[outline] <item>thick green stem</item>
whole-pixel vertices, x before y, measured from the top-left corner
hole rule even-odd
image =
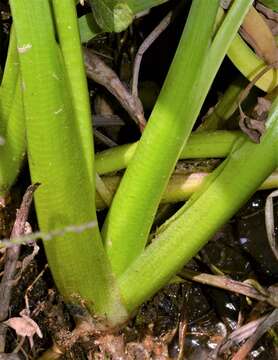
[[[226,157],[232,148],[233,144],[239,136],[244,136],[238,131],[208,131],[200,133],[192,133],[182,150],[179,159],[210,158],[219,158]],[[111,172],[118,171],[127,167],[134,155],[139,142],[131,144],[127,144],[119,146],[100,152],[96,154],[95,164],[97,173],[101,175]]]
[[[231,45],[227,54],[236,67],[240,70],[243,75],[251,81],[255,76],[259,74],[266,65],[263,60],[260,59],[240,37],[241,36],[237,35]],[[264,91],[269,92],[273,90],[278,84],[278,69],[272,69],[266,73],[256,82],[256,86]]]
[[[250,81],[254,79],[263,69],[267,64],[251,50],[251,49],[243,40],[239,35],[236,35],[229,48],[227,54],[230,59],[240,72]],[[255,85],[262,90],[266,92],[272,91],[278,84],[278,68],[274,68],[267,72],[262,76],[258,80]],[[217,19],[218,24],[221,22],[225,15],[223,9],[219,8]],[[276,36],[276,40],[278,44],[278,36]]]
[[[17,52],[15,31],[12,26],[10,37],[10,42],[2,81],[0,91],[0,135],[4,138],[5,142],[3,146],[0,147],[0,195],[4,195],[14,182],[19,172],[23,158],[24,158],[26,145],[25,140],[25,135],[24,116],[19,69],[19,61]]]
[[[0,125],[0,131],[2,136],[5,133],[6,127],[12,107],[14,99],[16,88],[17,83],[19,76],[19,64],[17,51],[16,44],[16,39],[15,32],[12,25],[10,35],[10,39],[7,57],[0,89],[0,116],[1,120]]]
[[[214,107],[212,111],[206,116],[202,123],[197,130],[197,132],[202,131],[209,130],[216,130],[228,128],[226,126],[227,119],[228,120],[238,108],[238,101],[240,93],[245,89],[249,82],[241,75],[240,75],[231,83],[219,101]]]
[[[210,173],[202,172],[195,172],[189,175],[172,175],[161,200],[161,203],[175,203],[184,201],[190,198],[192,194],[201,189],[204,183],[206,178]],[[110,192],[110,194],[114,195],[119,185],[121,180],[121,176],[117,175],[112,176],[105,176],[101,178],[106,187]],[[275,171],[262,183],[258,190],[274,189],[278,187],[278,171]],[[97,210],[101,210],[107,207],[107,204],[97,193],[96,198],[96,202]]]
[[[134,259],[143,251],[157,208],[174,166],[188,137],[219,66],[244,16],[252,2],[251,0],[235,1],[211,45],[211,36],[219,1],[211,1],[208,5],[205,1],[194,0],[192,6],[185,29],[172,65],[149,121],[137,148],[136,152],[127,170],[119,188],[115,196],[103,229],[103,233],[107,250],[112,264],[113,269],[117,276],[121,274]]]
[[[77,225],[91,222],[94,226],[79,234],[66,234],[44,243],[50,267],[58,287],[67,300],[84,300],[88,308],[108,317],[109,322],[121,322],[126,316],[126,312],[118,301],[118,294],[101,240],[97,224],[95,211],[92,166],[88,159],[93,160],[91,155],[92,133],[82,134],[76,119],[78,110],[74,107],[77,98],[71,93],[76,85],[83,97],[87,89],[82,87],[84,83],[79,72],[75,80],[73,74],[68,75],[70,58],[65,66],[62,56],[68,51],[69,59],[72,55],[72,48],[67,46],[68,35],[64,37],[58,29],[58,36],[64,40],[62,55],[56,42],[50,6],[48,0],[31,0],[27,2],[12,0],[11,5],[17,39],[22,78],[27,137],[28,157],[32,181],[42,183],[35,196],[35,203],[40,227],[43,232],[75,224]],[[73,2],[63,1],[64,7],[63,15],[72,29],[71,38],[73,48],[77,51],[80,46],[75,43],[79,37]],[[85,129],[89,129],[88,108],[80,112],[85,115],[84,122]],[[89,101],[79,98],[86,107]],[[82,54],[77,54],[78,60]]]
[[[6,120],[1,118],[1,122],[5,123],[5,130],[3,136],[5,140],[5,144],[0,147],[0,195],[3,195],[7,192],[14,182],[20,170],[22,162],[24,158],[26,149],[25,129],[24,120],[24,113],[22,97],[22,90],[19,76],[16,82],[15,92],[13,95],[13,102],[11,105],[11,110],[8,116],[8,120]]]
[[[69,89],[69,94],[73,107],[74,114],[72,114],[78,127],[78,131],[82,146],[80,150],[85,158],[87,163],[88,178],[91,182],[92,189],[95,187],[94,164],[93,143],[90,106],[88,94],[87,83],[84,66],[83,55],[77,23],[77,16],[73,0],[69,0],[72,4],[70,5],[68,0],[52,0],[53,8],[57,31],[65,69],[65,74],[67,81],[67,85]]]
[[[210,175],[201,190],[194,194],[191,198],[177,214],[167,222],[152,243],[144,252],[126,271],[120,278],[121,293],[130,312],[134,311],[139,305],[169,281],[172,276],[188,261],[198,252],[213,235],[244,203],[260,185],[264,180],[277,166],[278,110],[278,99],[277,99],[268,122],[268,128],[259,145],[242,139],[237,142],[233,150],[226,160]]]

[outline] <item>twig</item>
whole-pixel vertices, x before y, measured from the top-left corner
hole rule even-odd
[[[138,97],[132,95],[129,91],[124,85],[118,77],[116,73],[103,62],[98,56],[88,49],[84,48],[83,50],[84,54],[84,60],[87,76],[94,81],[103,86],[113,95],[114,95],[131,117],[138,125],[142,132],[146,124],[142,103]]]
[[[93,114],[93,125],[95,128],[100,127],[122,126],[124,126],[124,123],[122,119],[117,115],[113,114],[109,115]]]
[[[225,353],[232,347],[240,343],[251,336],[267,317],[268,316],[264,316],[260,318],[252,321],[248,323],[235,330],[230,334],[229,334],[227,338],[222,341],[212,353],[211,352],[210,358],[214,358],[218,355],[216,354],[221,354]]]
[[[257,2],[256,5],[256,9],[260,12],[264,14],[267,18],[274,20],[278,23],[278,13],[265,6],[261,3]]]
[[[251,284],[246,282],[241,282],[222,276],[201,273],[188,270],[182,270],[179,274],[181,277],[195,281],[202,284],[206,284],[237,293],[244,295],[248,297],[253,298],[259,301],[265,301],[273,306],[278,307],[278,300],[276,294],[263,288],[260,292],[258,285],[256,288]]]
[[[6,260],[4,270],[4,272],[0,286],[0,322],[4,321],[8,315],[12,290],[14,283],[14,279],[16,271],[16,267],[18,259],[20,252],[20,244],[8,247],[6,251]],[[25,228],[25,224],[28,218],[29,210],[32,200],[33,194],[39,185],[40,184],[35,184],[28,187],[23,197],[22,203],[17,213],[16,218],[11,234],[11,238],[17,237],[24,234]],[[0,352],[4,352],[5,344],[6,327],[2,324],[0,324]]]
[[[251,90],[259,79],[266,73],[273,68],[274,64],[269,64],[260,71],[254,78],[246,87],[240,94],[238,100],[239,106],[240,106],[242,102],[246,99],[249,94]]]
[[[277,260],[278,260],[278,250],[276,245],[275,236],[275,226],[274,222],[273,203],[273,198],[278,196],[278,190],[276,190],[269,194],[266,200],[265,209],[265,223],[268,241],[271,249]]]
[[[90,222],[78,225],[70,225],[65,227],[61,229],[57,229],[46,233],[44,232],[38,231],[31,234],[19,236],[14,237],[10,239],[4,239],[0,240],[0,245],[7,247],[7,248],[12,247],[15,245],[28,243],[38,239],[41,239],[45,241],[49,241],[58,236],[62,236],[67,233],[81,233],[86,230],[91,229],[97,226],[97,222],[96,221],[92,221]]]
[[[28,316],[30,316],[30,312],[29,303],[28,294],[32,291],[34,286],[43,275],[44,274],[46,269],[48,268],[48,264],[46,264],[42,270],[36,277],[33,282],[29,285],[25,292],[25,297],[24,295],[25,302],[25,306],[28,313]]]
[[[177,359],[178,360],[182,360],[184,357],[184,342],[186,334],[187,328],[187,321],[185,320],[181,320],[179,324],[179,353]]]
[[[106,145],[111,148],[112,147],[118,146],[117,145],[117,143],[110,139],[110,138],[103,134],[99,131],[96,128],[94,131],[94,136],[100,141]]]
[[[257,327],[255,331],[245,343],[241,347],[236,353],[233,357],[232,360],[241,360],[245,359],[248,354],[252,349],[257,342],[264,334],[266,332],[274,325],[278,322],[278,309],[274,309],[272,313],[265,318]]]
[[[142,59],[143,56],[145,52],[160,35],[163,31],[167,28],[171,21],[173,13],[173,11],[170,11],[162,20],[157,26],[147,37],[140,46],[136,55],[133,68],[132,89],[132,95],[138,97],[138,82],[140,67]]]

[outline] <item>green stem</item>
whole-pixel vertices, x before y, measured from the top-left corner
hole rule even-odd
[[[180,159],[209,158],[219,158],[226,157],[230,151],[235,141],[239,136],[243,136],[239,131],[206,131],[201,133],[192,133],[189,138],[188,141],[183,148],[179,157]],[[131,144],[127,144],[119,146],[97,153],[95,160],[96,170],[99,175],[102,175],[111,172],[118,171],[127,167],[131,161],[136,151],[138,144],[138,142]]]
[[[229,118],[234,114],[238,107],[238,101],[240,93],[245,89],[248,84],[248,82],[244,77],[240,75],[231,83],[219,101],[215,106],[211,112],[206,116],[202,123],[197,130],[197,132],[202,131],[209,130],[216,130],[223,129],[227,128],[226,123]]]
[[[254,53],[242,39],[237,35],[233,41],[231,45],[227,54],[236,67],[240,70],[243,75],[251,81],[255,76],[259,74],[266,65],[263,60],[262,60],[257,56]],[[256,86],[264,91],[269,92],[273,90],[278,84],[278,69],[272,69],[265,74],[256,82]]]
[[[219,66],[244,16],[252,2],[251,0],[235,1],[211,45],[211,36],[219,1],[211,1],[209,7],[206,1],[194,0],[190,12],[178,49],[164,85],[133,158],[115,196],[103,229],[103,233],[107,251],[111,261],[113,270],[118,277],[127,267],[144,249],[153,220],[162,195],[165,189],[174,166],[188,137]]]
[[[21,85],[19,77],[17,78],[15,92],[13,95],[13,104],[11,104],[11,110],[8,116],[8,122],[3,117],[3,123],[5,123],[5,133],[4,131],[5,144],[0,149],[0,195],[3,195],[7,192],[14,182],[19,173],[23,159],[24,159],[26,148],[25,130],[24,119],[24,112],[21,89]]]
[[[86,160],[88,173],[87,177],[90,181],[93,189],[95,187],[94,164],[93,143],[90,106],[88,94],[87,83],[84,66],[83,55],[77,23],[77,16],[73,0],[69,1],[73,4],[68,4],[69,0],[52,0],[57,32],[63,59],[70,99],[72,103],[74,112],[72,115],[78,128],[78,132],[82,143],[82,147],[80,150]]]
[[[1,136],[5,139],[5,144],[0,149],[0,195],[3,196],[14,182],[20,170],[21,164],[25,154],[25,149],[26,145],[25,140],[24,112],[23,107],[19,69],[19,61],[17,52],[15,30],[11,27],[9,47],[2,81],[0,91],[0,122]]]
[[[233,150],[226,160],[210,175],[202,188],[196,193],[192,197],[176,215],[165,224],[153,242],[144,252],[126,271],[120,278],[121,293],[129,311],[133,311],[147,298],[151,296],[160,288],[198,252],[213,235],[242,205],[256,190],[268,175],[274,170],[277,165],[278,111],[278,100],[277,98],[268,121],[268,128],[260,144],[255,144],[242,139],[236,143]]]
[[[0,125],[0,129],[1,135],[5,135],[6,127],[12,107],[14,99],[17,83],[19,76],[19,62],[17,53],[15,32],[12,25],[10,33],[10,39],[7,57],[0,89],[0,116],[1,120]]]
[[[10,1],[17,38],[23,85],[23,95],[26,123],[28,155],[32,181],[42,183],[35,195],[35,203],[40,229],[45,232],[74,224],[78,225],[94,221],[96,226],[79,234],[66,234],[44,243],[50,267],[58,288],[68,301],[83,300],[90,310],[95,311],[100,315],[106,315],[111,322],[119,322],[126,318],[126,312],[118,300],[117,290],[101,240],[95,214],[92,166],[89,162],[90,154],[86,152],[92,144],[91,133],[83,135],[76,120],[77,111],[74,107],[76,99],[71,92],[74,91],[74,81],[78,90],[84,95],[87,90],[82,88],[80,74],[74,79],[74,75],[68,75],[68,67],[64,65],[60,50],[57,46],[49,2],[44,0],[32,0],[25,2],[18,0]],[[74,8],[74,2],[63,1],[64,9],[62,17],[66,17],[68,26],[72,27],[71,38],[73,49],[77,50],[81,46],[75,43],[78,38],[78,30]],[[71,47],[66,45],[71,36],[64,36],[58,31],[59,38],[63,38],[63,57],[68,50],[68,57],[72,55]],[[89,129],[87,116],[84,120],[85,129]],[[86,99],[81,106],[87,106]],[[89,114],[88,109],[84,110],[85,114]],[[82,54],[76,54],[78,60]]]
[[[81,146],[78,150],[82,155],[82,159],[86,160],[87,176],[83,182],[89,182],[91,198],[87,198],[87,203],[89,202],[90,215],[96,220],[95,196],[94,197],[95,180],[93,143],[90,106],[82,50],[78,28],[76,9],[73,0],[71,4],[67,0],[52,0],[59,40],[66,71],[66,75],[68,82],[68,86],[74,113],[75,122],[81,142]],[[94,301],[93,309],[99,313],[105,314],[111,323],[117,323],[126,320],[127,315],[125,310],[121,303],[119,292],[116,285],[108,259],[103,246],[98,228],[97,228],[92,239],[94,243],[91,249],[90,258],[91,264],[84,264],[91,273],[84,273],[87,278],[84,282],[87,292],[91,295],[90,300]],[[82,254],[75,253],[69,246],[68,249],[75,261],[83,262]],[[80,281],[86,268],[80,266],[80,272],[76,278],[76,282]],[[87,282],[90,279],[95,285],[88,285]]]
[[[242,74],[250,81],[254,79],[263,69],[266,65],[262,59],[258,57],[238,34],[237,34],[231,44],[227,53],[228,56],[233,63]],[[274,68],[266,73],[257,81],[255,85],[262,90],[266,92],[272,91],[278,84],[278,69]],[[225,16],[224,11],[220,7],[217,18],[217,23],[219,24]],[[278,43],[278,36],[276,36],[276,40]]]
[[[205,172],[195,172],[190,175],[172,175],[161,200],[161,203],[174,203],[181,202],[187,200],[191,197],[193,193],[200,190],[204,183],[206,177],[210,174]],[[121,176],[117,175],[112,176],[105,176],[101,178],[107,189],[109,188],[110,194],[114,195],[119,185],[121,180]],[[263,190],[274,189],[278,187],[278,172],[275,171],[262,183],[258,190]],[[96,202],[97,210],[101,210],[107,208],[107,203],[97,193],[96,198]]]
[[[10,39],[8,53],[7,57],[3,76],[1,84],[0,93],[0,115],[1,119],[0,128],[1,134],[5,133],[5,128],[12,108],[19,71],[18,67],[19,67],[17,52],[16,45],[16,39],[15,32],[12,25],[10,35]]]

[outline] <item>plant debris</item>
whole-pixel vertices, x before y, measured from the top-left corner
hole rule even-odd
[[[140,100],[137,96],[131,94],[127,88],[120,80],[116,73],[105,64],[95,53],[85,47],[83,50],[84,54],[84,59],[86,70],[87,76],[99,84],[103,85],[112,95],[114,95],[131,117],[138,125],[142,132],[146,124],[143,107]]]

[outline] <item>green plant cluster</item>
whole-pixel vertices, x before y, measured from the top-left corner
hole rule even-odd
[[[91,312],[104,317],[111,325],[122,324],[145,301],[170,280],[204,245],[219,227],[229,219],[277,166],[278,99],[274,102],[267,124],[267,130],[259,144],[255,144],[245,137],[232,133],[201,133],[189,137],[204,101],[223,59],[231,46],[247,11],[252,4],[252,0],[234,0],[217,31],[213,28],[217,18],[219,0],[193,0],[190,11],[175,56],[160,94],[140,140],[134,145],[127,161],[126,154],[131,146],[97,155],[96,163],[94,157],[90,107],[82,54],[81,41],[86,41],[101,31],[121,31],[129,25],[136,13],[160,4],[166,0],[123,1],[105,0],[90,1],[94,12],[77,19],[75,0],[10,0],[13,22],[7,59],[0,91],[0,130],[5,143],[0,149],[0,186],[2,194],[6,192],[18,174],[26,150],[32,181],[42,183],[35,195],[35,203],[40,229],[45,232],[75,224],[79,225],[94,221],[96,226],[79,233],[67,233],[44,243],[49,265],[59,290],[68,301],[83,301]],[[177,213],[158,229],[153,241],[148,245],[150,230],[162,196],[177,161],[187,151],[186,157],[193,153],[208,155],[221,152],[227,158],[207,179],[204,184]],[[101,232],[98,226],[95,203],[95,171],[99,173],[127,166],[127,170],[116,193]]]

